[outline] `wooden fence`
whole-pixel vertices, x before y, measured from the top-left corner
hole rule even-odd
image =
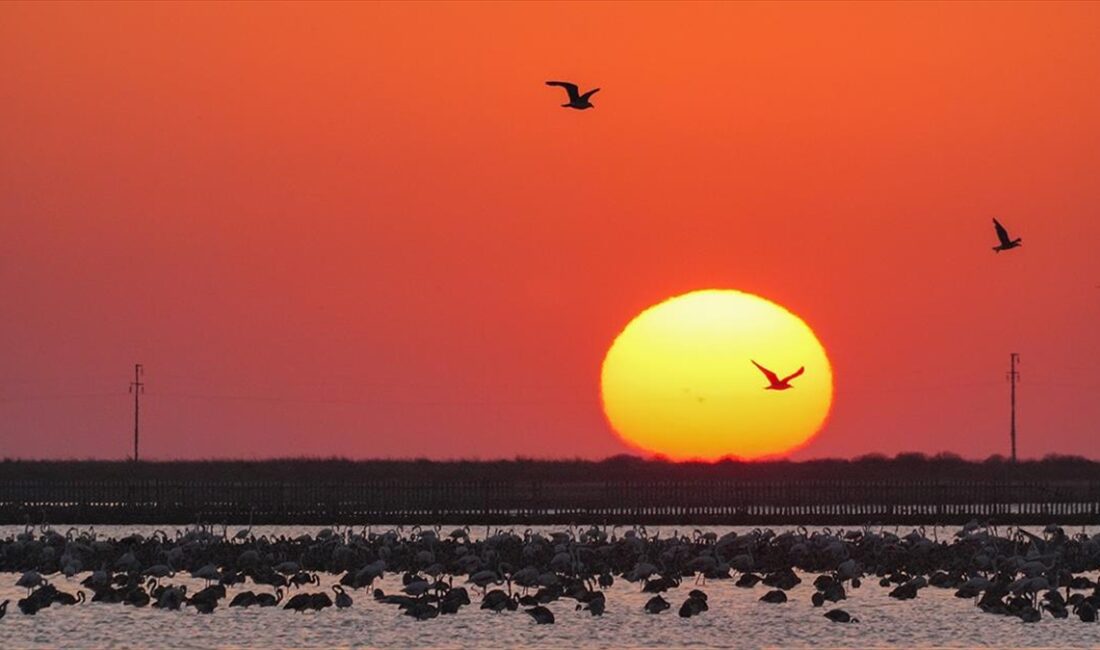
[[[0,525],[48,522],[53,524],[122,523],[183,524],[197,522],[237,524],[323,524],[347,523],[364,524],[569,524],[869,524],[873,523],[958,524],[974,519],[1021,524],[1100,524],[1100,482],[1076,481],[1038,483],[818,481],[796,482],[729,481],[565,482],[521,481],[366,481],[347,483],[224,481],[188,482],[166,481],[0,481]]]

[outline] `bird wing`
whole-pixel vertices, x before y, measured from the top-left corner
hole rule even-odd
[[[1010,240],[1007,231],[994,217],[993,221],[998,239],[1002,245],[1006,245],[1010,244]]]
[[[804,366],[798,369],[797,371],[786,377],[782,379],[782,383],[785,383],[803,374],[805,369]]]
[[[577,85],[570,82],[556,81],[549,81],[545,82],[547,86],[555,86],[564,88],[567,92],[571,102],[576,102],[579,98],[579,89]]]
[[[768,379],[773,385],[779,383],[778,376],[773,372],[765,368],[753,360],[750,360]]]
[[[598,92],[599,92],[600,88],[596,88],[587,92],[580,96],[580,100],[587,100],[593,95]]]

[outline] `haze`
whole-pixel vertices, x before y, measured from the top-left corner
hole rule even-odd
[[[625,451],[606,423],[599,404],[599,364],[616,334],[637,312],[674,294],[726,286],[764,296],[799,314],[819,335],[835,367],[836,397],[829,423],[798,458],[923,451],[979,457],[1008,452],[1008,354],[1021,353],[1020,454],[1097,454],[1100,282],[1096,250],[1100,227],[1100,4],[777,4],[2,4],[0,17],[0,457],[123,457],[130,448],[132,363],[146,365],[142,456],[153,458],[312,456],[391,457],[601,457]],[[559,108],[563,93],[542,83],[551,78],[603,89],[584,113]],[[994,215],[1025,242],[1021,248],[994,255]]]

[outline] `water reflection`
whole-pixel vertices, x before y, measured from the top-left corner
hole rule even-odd
[[[211,615],[200,615],[192,607],[173,612],[98,603],[44,609],[34,616],[24,616],[13,606],[27,591],[14,586],[17,574],[0,574],[0,600],[12,599],[8,614],[0,623],[4,647],[142,648],[149,647],[502,647],[673,647],[688,646],[735,647],[917,647],[1096,647],[1100,628],[1074,619],[1055,620],[1048,617],[1029,625],[1016,618],[983,614],[971,601],[955,598],[951,590],[927,588],[915,600],[896,601],[872,579],[858,589],[850,589],[842,607],[860,618],[859,624],[838,625],[823,618],[825,609],[811,606],[814,575],[801,574],[802,582],[788,591],[788,603],[768,604],[758,600],[770,587],[737,588],[731,579],[697,586],[691,580],[663,594],[673,607],[658,616],[644,613],[644,604],[653,594],[643,593],[639,584],[617,579],[607,590],[607,609],[601,618],[575,609],[575,601],[564,599],[548,604],[556,619],[555,625],[538,625],[522,610],[495,614],[478,609],[481,595],[469,586],[474,604],[452,615],[421,622],[401,614],[395,607],[376,602],[366,589],[349,591],[355,604],[349,609],[299,613],[278,608],[219,608]],[[709,611],[685,620],[675,613],[692,588],[702,588],[708,595]],[[150,536],[157,526],[96,527],[97,534],[116,537],[135,532]],[[294,536],[317,531],[312,527],[255,527],[254,534]],[[56,574],[48,578],[61,589],[75,593],[84,574],[68,579]],[[401,591],[400,576],[389,574],[377,585],[390,594]],[[339,576],[322,574],[322,584],[304,587],[305,591],[330,590]],[[192,592],[203,587],[203,581],[179,575],[171,582],[187,584]],[[248,583],[230,588],[228,598],[245,589],[270,591],[270,587]],[[692,531],[680,526],[646,531],[664,536]],[[955,529],[928,529],[926,535],[949,539]],[[0,538],[22,532],[22,527],[1,527]],[[719,537],[729,531],[750,532],[745,528],[716,528]],[[473,539],[485,536],[485,527],[469,531]],[[173,536],[176,529],[160,527]]]

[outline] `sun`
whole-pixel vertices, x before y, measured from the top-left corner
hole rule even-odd
[[[826,352],[809,325],[788,310],[759,296],[730,289],[709,289],[676,296],[645,310],[629,323],[611,345],[602,366],[601,387],[604,410],[613,429],[630,445],[677,460],[734,457],[749,459],[783,455],[803,445],[820,430],[830,410],[833,392],[832,370]],[[767,390],[770,381],[753,364],[753,360],[783,378],[804,367],[806,372],[790,381],[790,390]]]

